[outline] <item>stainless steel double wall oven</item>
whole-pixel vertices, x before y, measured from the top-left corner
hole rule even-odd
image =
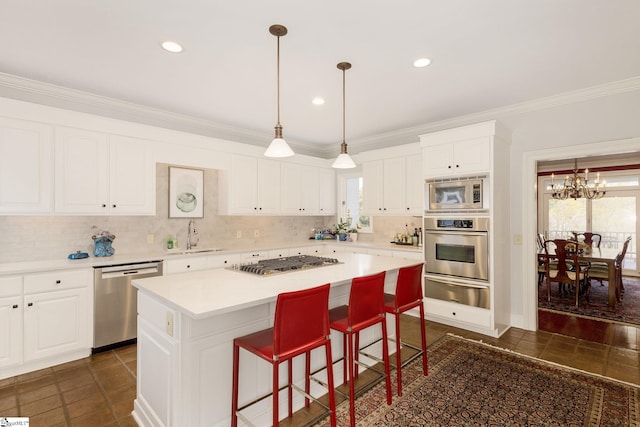
[[[452,217],[424,217],[425,284],[425,297],[460,303],[483,308],[489,308],[490,301],[489,282],[489,218],[485,217],[468,218]]]

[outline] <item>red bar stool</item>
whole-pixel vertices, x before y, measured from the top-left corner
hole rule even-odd
[[[344,381],[349,383],[350,426],[355,426],[355,393],[354,380],[358,375],[358,356],[360,352],[359,345],[359,332],[369,327],[380,324],[382,329],[382,360],[384,364],[384,372],[386,384],[387,404],[391,404],[392,400],[390,377],[390,367],[387,338],[386,319],[384,312],[383,294],[384,290],[385,272],[373,275],[355,278],[352,281],[348,306],[344,305],[329,310],[330,328],[343,333],[343,351]],[[355,336],[355,348],[354,345],[354,334]]]
[[[427,376],[428,372],[426,337],[424,318],[424,309],[422,285],[421,281],[422,277],[423,263],[412,266],[406,267],[399,269],[395,295],[384,293],[384,311],[395,316],[395,327],[396,359],[397,381],[397,392],[398,396],[402,396],[402,368],[419,356],[422,356],[423,368],[423,374]],[[421,349],[401,341],[400,328],[400,315],[405,312],[419,306],[421,325]],[[419,351],[403,362],[402,363],[401,350],[401,346],[405,346]]]
[[[276,302],[274,327],[234,339],[232,401],[232,427],[237,427],[239,417],[245,422],[249,422],[240,412],[247,407],[264,399],[271,395],[273,402],[273,427],[279,426],[278,408],[279,404],[278,394],[283,387],[288,389],[288,407],[289,417],[292,417],[292,390],[295,389],[305,395],[305,406],[309,408],[309,399],[313,399],[330,412],[330,422],[332,427],[336,426],[335,403],[328,311],[329,283],[315,288],[279,294]],[[273,365],[272,392],[240,407],[238,405],[239,377],[239,358],[241,347]],[[325,346],[327,373],[327,385],[329,401],[328,407],[309,395],[310,381],[310,351],[321,346]],[[293,358],[305,353],[305,391],[292,384],[292,369],[291,362]],[[279,383],[279,365],[284,362],[288,362],[288,384],[280,388]]]

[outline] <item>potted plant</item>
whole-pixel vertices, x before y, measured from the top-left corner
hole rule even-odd
[[[358,234],[357,235],[358,231],[357,228],[352,228],[348,230],[348,240],[352,242],[357,242]]]
[[[336,236],[337,234],[339,240],[342,241],[346,241],[347,239],[348,228],[349,224],[345,221],[343,221],[341,217],[339,222],[336,226]]]

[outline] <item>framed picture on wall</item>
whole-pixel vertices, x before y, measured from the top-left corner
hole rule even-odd
[[[175,167],[169,167],[169,218],[202,218],[204,213],[203,204],[204,206],[204,171],[199,169],[195,169]]]

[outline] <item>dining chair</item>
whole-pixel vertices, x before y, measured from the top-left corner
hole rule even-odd
[[[559,295],[562,296],[573,288],[575,292],[575,305],[578,306],[580,295],[585,295],[587,301],[589,301],[589,287],[588,276],[589,266],[581,266],[578,262],[578,253],[577,248],[574,244],[574,250],[570,251],[572,242],[564,239],[546,240],[544,244],[545,258],[545,273],[547,284],[547,293],[548,301],[551,301],[551,282],[557,282]],[[552,268],[550,257],[551,249],[555,249],[555,257],[557,261],[556,268]],[[573,271],[570,265],[577,266]],[[567,291],[565,291],[565,285],[567,285]]]
[[[330,283],[314,288],[278,294],[276,302],[273,327],[234,339],[233,344],[233,371],[231,427],[237,427],[239,418],[247,424],[252,425],[240,411],[272,395],[272,426],[279,426],[279,393],[281,389],[286,388],[288,392],[288,416],[292,417],[292,389],[301,392],[305,397],[305,407],[309,407],[309,399],[312,399],[327,410],[330,415],[330,426],[336,427],[335,400],[332,363],[328,304]],[[239,407],[239,399],[240,348],[264,360],[272,365],[272,385],[271,392]],[[310,395],[310,350],[325,346],[326,367],[327,371],[328,407]],[[305,386],[304,391],[292,382],[292,358],[305,354]],[[279,365],[287,361],[288,383],[281,388],[279,384]],[[252,369],[245,369],[246,373],[251,374]]]
[[[580,241],[580,237],[583,237],[583,242],[593,248],[599,248],[601,244],[602,239],[602,235],[598,233],[588,232],[572,232],[576,241]]]
[[[359,365],[364,365],[359,359],[360,350],[359,345],[360,332],[375,325],[380,325],[382,336],[382,356],[380,361],[383,362],[386,391],[386,401],[389,406],[392,402],[390,375],[390,367],[386,319],[384,308],[384,285],[386,273],[382,272],[374,275],[357,277],[352,280],[348,305],[337,306],[329,311],[330,328],[343,334],[343,359],[344,381],[349,387],[349,412],[350,426],[355,427],[355,382],[358,375]],[[370,369],[375,370],[373,366],[365,366]],[[373,358],[370,354],[366,356]]]
[[[632,237],[630,235],[624,242],[622,250],[618,253],[614,262],[615,274],[615,281],[616,301],[621,301],[624,289],[622,278],[622,266]],[[609,274],[608,265],[605,263],[593,262],[589,270],[589,279],[594,278],[600,281],[601,285],[604,280],[609,280]]]

